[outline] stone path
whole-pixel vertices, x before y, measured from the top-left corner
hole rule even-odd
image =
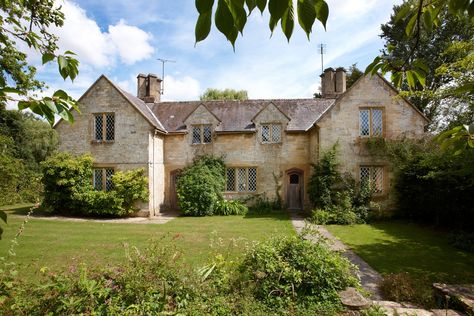
[[[33,214],[30,219],[51,220],[65,221],[80,222],[91,222],[114,223],[121,223],[144,224],[164,224],[177,217],[179,215],[176,213],[164,213],[157,216],[149,217],[139,217],[117,218],[113,219],[105,218],[80,218],[76,217],[54,216],[37,216]]]
[[[341,252],[343,256],[348,259],[359,268],[358,275],[361,281],[362,287],[371,294],[371,299],[380,300],[381,296],[378,285],[382,279],[381,275],[376,271],[338,239],[333,236],[327,229],[319,225],[310,225],[310,228],[315,230],[320,234],[316,235],[311,235],[307,237],[308,239],[316,242],[321,236],[330,241],[331,249]],[[296,231],[299,233],[308,225],[305,221],[303,217],[293,212],[289,214],[291,221]]]

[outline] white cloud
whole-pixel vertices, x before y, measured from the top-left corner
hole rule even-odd
[[[151,34],[145,32],[137,27],[127,25],[124,20],[120,20],[118,24],[114,26],[109,26],[109,35],[108,37],[115,46],[118,53],[122,61],[127,64],[132,64],[138,61],[150,58],[154,51],[152,46],[148,43],[152,38]]]
[[[175,78],[171,76],[165,76],[164,85],[164,90],[163,101],[174,101],[191,100],[195,100],[199,99],[200,91],[200,85],[198,81],[190,76],[186,76],[181,78]]]
[[[148,58],[153,54],[154,50],[150,43],[152,36],[138,27],[127,25],[125,21],[121,20],[115,25],[109,25],[108,32],[102,32],[96,21],[88,17],[85,10],[78,5],[69,1],[65,1],[62,6],[62,10],[65,15],[65,22],[63,26],[52,31],[60,37],[59,42],[60,52],[66,50],[70,50],[74,52],[78,55],[78,59],[83,63],[98,67],[108,67],[113,66],[118,58],[124,63],[129,65]]]

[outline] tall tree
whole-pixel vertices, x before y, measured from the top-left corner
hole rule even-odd
[[[363,76],[364,72],[357,68],[357,64],[355,63],[349,67],[349,68],[346,75],[346,87],[348,88],[352,86],[359,78]]]
[[[395,7],[389,22],[383,24],[381,37],[386,41],[382,52],[384,56],[400,60],[424,60],[426,69],[425,87],[418,83],[410,86],[409,77],[401,77],[400,84],[401,89],[406,91],[405,96],[436,123],[441,113],[441,108],[447,106],[447,98],[440,98],[439,92],[453,83],[455,73],[448,71],[440,71],[444,67],[457,62],[473,54],[472,45],[464,45],[462,50],[450,49],[454,42],[471,43],[474,38],[474,27],[468,15],[455,15],[450,13],[447,8],[443,8],[439,14],[440,22],[437,28],[421,28],[417,37],[409,36],[405,31],[410,21],[406,19],[399,19],[400,14],[418,3],[414,0],[409,0]],[[453,108],[459,108],[465,103],[466,99],[453,96],[449,97],[449,106]],[[412,50],[416,42],[417,48]]]
[[[223,90],[209,88],[200,96],[200,100],[204,101],[211,100],[247,100],[248,98],[248,94],[246,90],[225,89]]]

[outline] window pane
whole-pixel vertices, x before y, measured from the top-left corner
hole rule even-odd
[[[113,189],[113,186],[112,179],[111,179],[114,174],[114,169],[105,169],[106,178],[105,189],[107,191],[109,191]]]
[[[257,189],[257,172],[256,168],[249,168],[248,171],[248,179],[249,187],[248,191],[256,191]]]
[[[269,130],[269,126],[267,125],[263,125],[262,128],[262,142],[269,142],[270,140]]]
[[[200,126],[194,126],[192,130],[192,142],[193,144],[197,144],[201,143],[201,130]]]
[[[368,167],[360,167],[360,181],[361,187],[364,185],[369,184],[370,174],[370,168]]]
[[[114,114],[107,114],[106,117],[106,140],[114,140],[114,129],[115,121]]]
[[[372,170],[372,180],[371,178],[372,186],[372,191],[375,193],[382,193],[383,191],[383,167],[373,167]]]
[[[96,190],[103,190],[103,169],[94,169],[93,185]]]
[[[99,115],[95,115],[95,120],[94,124],[95,128],[95,140],[103,140],[103,118],[102,114],[97,114]]]
[[[237,171],[237,183],[238,191],[246,191],[246,169],[244,168],[238,168]]]
[[[204,143],[211,143],[211,134],[212,136],[211,130],[211,126],[209,125],[205,125],[203,131],[203,135]]]
[[[281,125],[277,124],[271,125],[272,127],[272,142],[277,143],[279,143],[281,140]]]
[[[226,181],[227,185],[226,187],[226,191],[235,191],[235,170],[234,168],[230,168],[226,170]]]
[[[381,109],[372,109],[372,136],[382,136],[382,111]]]
[[[360,135],[363,136],[369,136],[370,134],[369,115],[369,110],[360,110],[360,124],[359,122],[360,128]]]

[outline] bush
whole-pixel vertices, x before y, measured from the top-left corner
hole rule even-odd
[[[217,207],[215,212],[214,215],[243,215],[247,214],[248,210],[248,208],[243,202],[236,200],[221,200],[217,202]]]
[[[323,153],[319,163],[314,166],[314,170],[310,180],[308,193],[312,202],[317,208],[313,210],[311,215],[310,220],[317,224],[338,224],[347,225],[359,223],[365,223],[369,218],[369,208],[372,196],[368,183],[359,186],[349,173],[343,175],[337,170],[339,165],[337,161],[337,142],[328,152]]]
[[[184,169],[179,178],[177,184],[177,193],[180,207],[184,215],[195,216],[209,216],[219,213],[219,204],[223,202],[222,192],[225,186],[225,169],[223,159],[210,156],[202,156],[195,159],[192,165]]]
[[[347,284],[353,285],[357,282],[345,272],[349,270],[348,262],[321,245],[313,245],[296,237],[284,238],[265,243],[250,249],[246,255],[247,263],[237,260],[226,260],[221,254],[213,260],[214,264],[203,270],[207,274],[205,278],[183,264],[181,253],[176,247],[175,240],[166,236],[159,240],[153,240],[147,249],[126,248],[126,260],[121,265],[104,268],[91,269],[84,266],[70,267],[69,271],[61,274],[43,271],[39,284],[23,283],[17,279],[5,278],[5,274],[0,274],[0,292],[2,299],[0,306],[0,314],[5,315],[189,315],[336,315],[342,309],[335,293]],[[274,287],[285,289],[285,296],[280,296],[274,291],[263,300],[259,299],[258,291],[265,279],[255,278],[251,267],[245,268],[249,262],[262,270],[256,275],[268,274],[268,279],[264,285],[271,291]],[[267,261],[263,261],[267,252],[273,255]],[[278,249],[272,250],[272,245],[279,245]],[[295,286],[295,293],[291,289],[291,284]],[[279,304],[269,304],[276,300]],[[277,279],[280,272],[283,278]]]
[[[394,187],[399,208],[398,216],[426,224],[442,226],[468,232],[474,232],[474,180],[474,150],[468,148],[460,153],[449,150],[443,150],[436,144],[431,141],[423,140],[416,141],[403,139],[392,141],[384,141],[377,145],[377,150],[389,156],[395,169]]]
[[[263,194],[259,194],[251,197],[246,201],[250,204],[249,211],[254,214],[265,214],[277,212],[283,210],[283,206],[280,198],[277,196],[273,199],[268,198],[264,192]]]
[[[315,244],[299,236],[273,238],[256,245],[248,251],[240,267],[243,283],[249,282],[254,296],[269,306],[287,306],[292,303],[304,304],[309,303],[338,302],[338,292],[349,286],[355,286],[359,283],[352,275],[351,271],[352,267],[348,260],[330,250],[326,244],[322,243]]]
[[[455,231],[457,232],[452,232],[449,237],[449,240],[450,244],[459,249],[474,253],[474,233],[469,233],[462,231]]]
[[[133,170],[125,172],[118,171],[112,177],[113,190],[109,191],[97,191],[92,186],[93,158],[88,155],[83,155],[78,157],[74,157],[67,153],[59,153],[49,158],[42,164],[44,173],[43,180],[45,191],[45,195],[43,205],[48,209],[56,213],[63,214],[105,216],[124,216],[129,215],[136,211],[134,204],[138,201],[147,201],[148,197],[148,187],[147,180],[142,169]]]
[[[332,206],[334,203],[334,186],[342,179],[338,170],[339,164],[337,160],[337,150],[338,144],[336,143],[329,151],[322,153],[319,163],[313,166],[313,173],[309,180],[308,193],[310,200],[315,207],[322,208],[326,208]]]

